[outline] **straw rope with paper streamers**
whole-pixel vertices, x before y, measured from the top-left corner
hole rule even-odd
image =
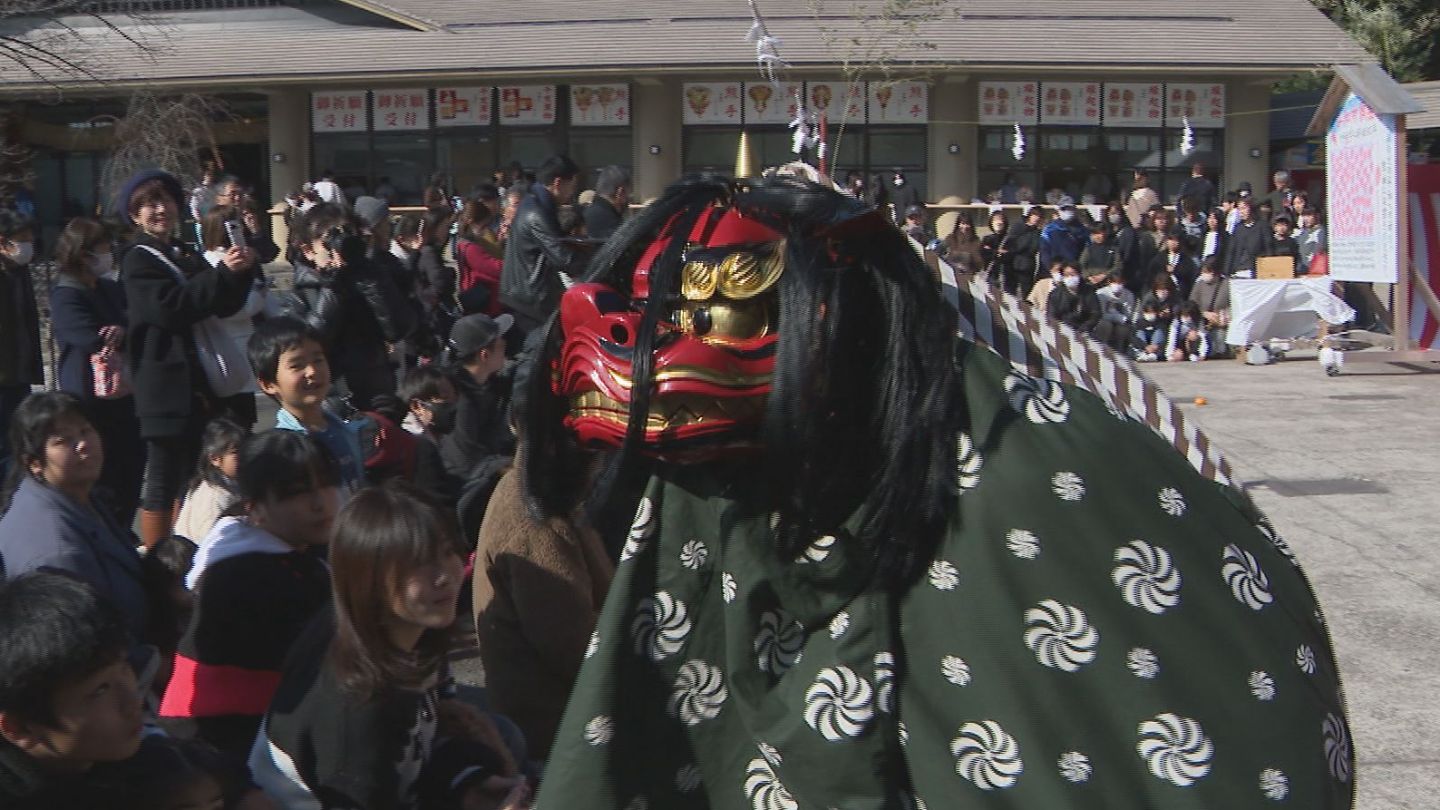
[[[756,0],[747,0],[753,17],[745,39],[755,45],[757,67],[760,73],[777,91],[781,90],[778,72],[791,66],[778,53],[783,40],[770,34]],[[828,150],[817,115],[808,109],[803,93],[795,93],[794,97],[796,113],[789,126],[792,131],[792,152],[801,156],[808,149],[816,149],[817,161],[823,161]]]
[[[1194,152],[1196,147],[1195,137],[1188,116],[1182,117],[1183,128],[1180,145],[1180,150],[1181,154],[1187,156]]]
[[[1025,155],[1026,143],[1020,123],[1016,122],[1014,125],[1014,142],[1012,148],[1012,154],[1016,162],[1021,161]]]

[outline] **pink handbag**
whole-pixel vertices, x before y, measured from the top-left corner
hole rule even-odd
[[[118,399],[131,395],[132,391],[124,365],[124,353],[120,350],[109,347],[105,347],[89,356],[92,374],[92,393],[97,399],[108,400]]]

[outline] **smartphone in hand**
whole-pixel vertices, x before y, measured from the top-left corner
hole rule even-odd
[[[236,220],[229,220],[224,223],[224,227],[227,235],[229,246],[233,248],[246,246],[243,224]]]

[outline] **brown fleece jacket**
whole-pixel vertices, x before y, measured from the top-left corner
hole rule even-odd
[[[518,474],[512,469],[502,477],[487,507],[479,535],[473,586],[477,633],[491,707],[514,720],[526,736],[529,754],[539,760],[547,757],[615,570],[593,528],[554,518],[537,524],[525,509]]]

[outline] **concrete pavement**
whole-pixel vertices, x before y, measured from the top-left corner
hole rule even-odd
[[[1440,373],[1382,364],[1350,364],[1339,377],[1327,378],[1313,359],[1295,359],[1264,367],[1245,366],[1233,361],[1151,364],[1144,369],[1223,450],[1244,487],[1293,548],[1319,596],[1336,648],[1354,732],[1359,810],[1419,810],[1440,805],[1440,625]],[[1197,395],[1209,400],[1203,407],[1192,404]]]

